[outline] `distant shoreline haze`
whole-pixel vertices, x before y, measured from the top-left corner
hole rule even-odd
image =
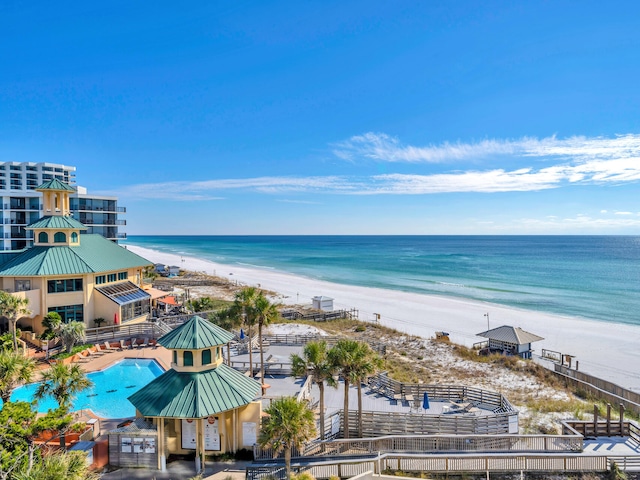
[[[640,326],[640,236],[328,236],[139,236],[135,235],[123,242],[159,251],[209,260],[215,263],[281,271],[329,282],[425,294],[444,295],[500,304],[507,306],[606,322],[619,322]],[[215,272],[223,277],[230,272]]]

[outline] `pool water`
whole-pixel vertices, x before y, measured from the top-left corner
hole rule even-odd
[[[93,387],[85,390],[78,394],[73,404],[72,410],[90,409],[98,416],[108,418],[119,418],[135,416],[135,407],[126,399],[139,390],[165,371],[154,359],[124,359],[103,370],[89,373],[87,377],[94,383]],[[11,401],[32,401],[39,383],[32,383],[18,388],[12,393]],[[48,410],[57,408],[57,403],[50,397],[46,397],[37,404],[38,411],[44,413]]]

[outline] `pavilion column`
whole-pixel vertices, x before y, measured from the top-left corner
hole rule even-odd
[[[204,423],[205,419],[200,418],[196,420],[196,451],[197,459],[199,459],[196,464],[197,465],[199,464],[200,469],[204,470],[205,465],[204,464],[205,444],[205,440],[204,436],[205,434]]]
[[[238,424],[238,410],[237,408],[233,410],[232,422],[233,438],[233,450],[234,452],[238,450],[238,436],[237,432]]]
[[[166,462],[165,429],[165,418],[156,418],[156,422],[158,435],[158,446],[157,444],[158,452],[158,469],[162,471],[166,471]]]
[[[229,443],[227,432],[226,423],[226,413],[221,413],[218,418],[219,418],[218,425],[219,430],[219,434],[224,437],[224,442],[220,441],[221,451],[226,452],[228,451]]]

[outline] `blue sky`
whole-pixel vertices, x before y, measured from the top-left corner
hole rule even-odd
[[[0,3],[0,161],[49,161],[76,166],[78,183],[94,193],[117,194],[127,210],[128,234],[640,234],[640,43],[638,2],[435,2],[324,1],[320,2],[16,2]]]

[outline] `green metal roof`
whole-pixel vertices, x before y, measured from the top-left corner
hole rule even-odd
[[[34,190],[38,191],[45,190],[64,191],[68,191],[75,192],[76,190],[72,187],[64,183],[57,179],[53,179],[46,182],[39,186]]]
[[[0,276],[47,276],[95,273],[139,267],[151,265],[151,262],[136,254],[97,234],[81,234],[80,239],[80,244],[76,246],[35,246],[21,252],[12,258],[7,258],[6,263],[0,266]],[[0,261],[5,260],[1,256]]]
[[[65,229],[72,229],[86,231],[87,227],[70,216],[62,216],[59,215],[55,216],[46,216],[39,219],[35,222],[25,227],[25,229],[54,229],[58,230]]]
[[[184,349],[191,350],[207,348],[218,345],[222,345],[226,344],[234,338],[234,335],[218,326],[196,315],[182,325],[158,339],[158,343],[168,349]]]
[[[260,383],[221,363],[218,367],[204,372],[185,373],[174,370],[169,370],[127,399],[140,411],[143,416],[150,417],[188,418],[201,418],[212,415],[246,405],[255,399],[261,389]]]

